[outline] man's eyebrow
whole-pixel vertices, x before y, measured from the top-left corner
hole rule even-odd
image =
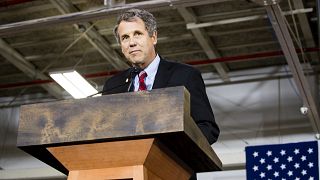
[[[135,30],[134,33],[138,32],[140,33],[144,32],[140,30]]]

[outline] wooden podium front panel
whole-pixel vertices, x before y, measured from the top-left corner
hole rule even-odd
[[[155,139],[151,138],[150,139],[132,140],[113,142],[109,142],[89,144],[55,147],[48,148],[48,151],[64,165],[69,171],[69,175],[68,180],[83,180],[92,179],[96,180],[103,179],[123,179],[144,180],[170,180],[175,179],[184,180],[188,180],[191,175],[192,170],[168,149],[163,145],[159,144]]]
[[[70,171],[76,170],[95,169],[105,168],[120,167],[136,165],[140,165],[144,163],[146,159],[154,140],[155,139],[143,139],[139,140],[134,140],[122,141],[108,142],[67,146],[53,147],[47,149],[55,157]]]

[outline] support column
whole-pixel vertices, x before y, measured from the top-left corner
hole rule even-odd
[[[279,42],[288,64],[293,76],[293,78],[296,84],[302,98],[304,106],[308,108],[307,114],[311,122],[313,128],[317,136],[320,132],[320,122],[318,110],[307,79],[304,73],[301,65],[291,37],[285,22],[285,18],[278,4],[277,5],[277,0],[267,1],[265,0],[264,3],[270,20]]]

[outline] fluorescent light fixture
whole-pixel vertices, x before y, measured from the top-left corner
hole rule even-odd
[[[94,94],[98,93],[98,91],[83,78],[78,72],[74,70],[69,70],[71,71],[64,71],[54,72],[50,72],[49,75],[61,86],[70,94],[76,99],[86,98],[87,97]]]

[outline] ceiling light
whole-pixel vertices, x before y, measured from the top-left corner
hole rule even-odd
[[[93,94],[95,94],[99,92],[83,78],[78,72],[74,70],[69,70],[71,71],[64,71],[54,72],[50,72],[49,75],[61,86],[70,94],[76,99],[86,98],[87,97]]]

